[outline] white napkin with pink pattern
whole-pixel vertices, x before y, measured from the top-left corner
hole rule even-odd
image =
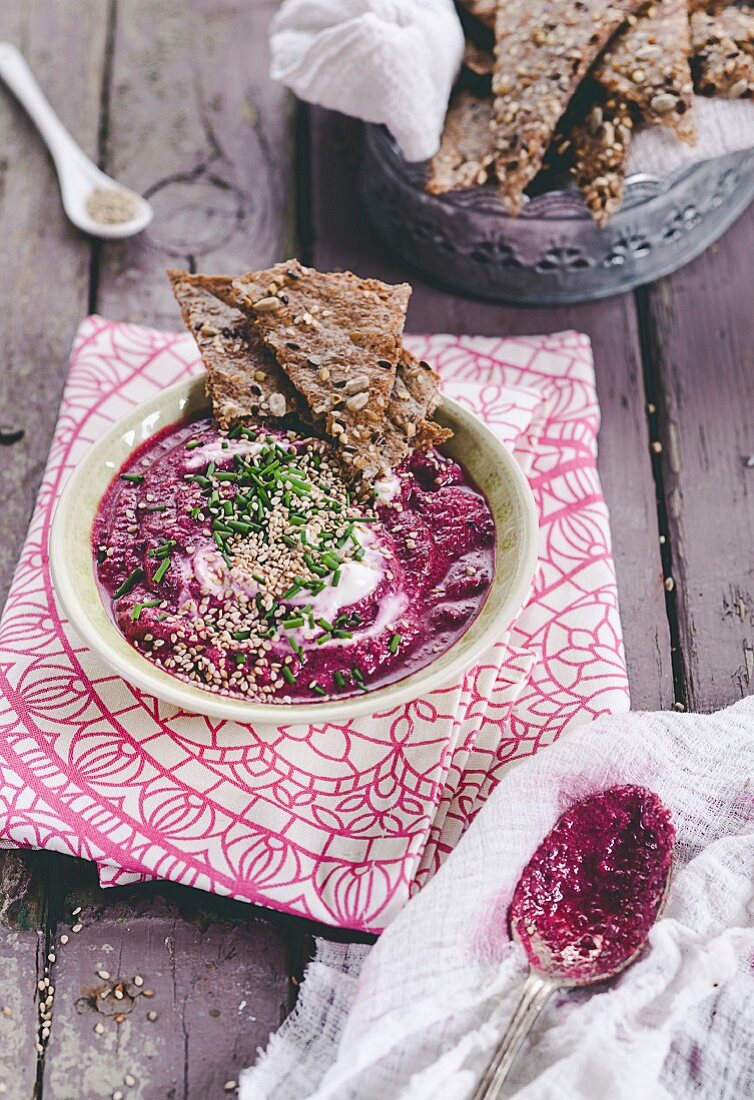
[[[532,596],[510,633],[462,681],[403,707],[345,724],[250,726],[189,714],[127,685],[81,643],[55,604],[48,570],[47,541],[53,510],[67,476],[89,446],[122,415],[167,386],[202,370],[191,336],[88,317],[77,334],[60,417],[31,526],[0,625],[0,842],[56,850],[97,861],[103,883],[116,884],[144,877],[164,878],[348,928],[378,931],[387,924],[454,846],[509,764],[558,739],[565,730],[599,715],[629,708],[607,513],[596,470],[596,436],[599,418],[589,341],[573,331],[541,338],[407,337],[406,344],[440,371],[444,390],[476,412],[514,450],[532,484],[541,519],[541,558]]]

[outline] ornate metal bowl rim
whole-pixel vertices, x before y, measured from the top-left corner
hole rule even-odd
[[[382,158],[412,186],[426,195],[427,199],[486,214],[518,221],[561,218],[592,220],[576,185],[545,192],[527,199],[524,207],[517,219],[508,214],[492,186],[488,185],[451,192],[437,196],[423,191],[429,162],[407,162],[389,131],[382,125],[366,124],[366,135],[374,153]],[[669,191],[681,180],[705,162],[701,161],[681,166],[661,177],[647,173],[635,173],[627,177],[626,181],[622,211]]]

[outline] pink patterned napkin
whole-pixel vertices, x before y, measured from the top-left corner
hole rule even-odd
[[[92,317],[84,321],[76,338],[58,425],[31,526],[0,625],[0,836],[6,844],[48,848],[97,861],[105,884],[158,876],[349,928],[379,931],[438,866],[510,763],[556,740],[565,730],[598,714],[629,708],[607,513],[595,467],[598,413],[588,339],[572,331],[545,338],[505,339],[443,336],[409,337],[406,344],[440,370],[445,391],[478,413],[515,451],[530,479],[541,515],[541,562],[533,594],[513,629],[463,681],[406,706],[341,725],[255,727],[188,714],[125,683],[83,646],[54,603],[47,561],[47,541],[54,506],[67,476],[91,443],[132,407],[202,368],[192,339]]]

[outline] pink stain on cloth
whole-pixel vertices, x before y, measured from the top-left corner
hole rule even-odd
[[[0,625],[0,844],[53,849],[98,862],[103,885],[150,877],[164,878],[348,928],[380,931],[439,866],[511,763],[557,740],[566,730],[604,713],[628,710],[629,701],[607,512],[596,469],[596,437],[599,421],[590,346],[586,336],[572,332],[537,338],[491,338],[439,335],[406,337],[407,346],[440,371],[444,390],[475,412],[514,450],[532,485],[541,517],[541,559],[532,595],[511,631],[463,681],[398,709],[339,725],[255,727],[188,714],[128,686],[81,643],[53,601],[46,546],[54,507],[68,475],[89,446],[133,407],[203,368],[192,338],[92,317],[77,332],[57,429],[31,524]]]

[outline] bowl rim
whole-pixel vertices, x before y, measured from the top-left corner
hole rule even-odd
[[[92,584],[112,628],[112,639],[102,633],[87,609],[83,593],[78,592],[74,571],[66,551],[68,530],[75,521],[79,545],[84,531],[88,551],[91,556],[91,529],[94,516],[87,512],[85,525],[75,503],[90,470],[101,465],[132,425],[162,412],[166,420],[153,428],[150,435],[180,422],[188,411],[201,411],[204,389],[204,374],[166,388],[153,398],[138,405],[109,429],[79,460],[70,475],[55,506],[48,542],[50,574],[56,599],[80,639],[128,683],[189,713],[230,720],[243,724],[289,725],[294,724],[319,724],[367,715],[383,715],[436,689],[452,685],[459,676],[473,666],[514,619],[523,606],[530,591],[538,559],[539,521],[531,486],[513,454],[477,416],[443,393],[438,410],[470,428],[504,467],[519,505],[519,552],[516,565],[516,576],[504,600],[473,643],[437,669],[437,662],[453,650],[465,633],[435,661],[398,680],[360,696],[301,703],[253,703],[190,686],[157,666],[129,645],[111,619],[98,589],[92,555]],[[131,453],[144,443],[144,438],[134,438]],[[178,416],[170,411],[176,404]]]

